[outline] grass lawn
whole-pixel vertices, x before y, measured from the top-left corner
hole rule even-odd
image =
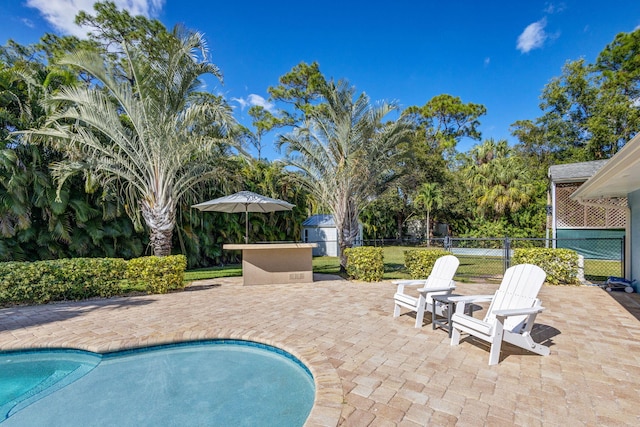
[[[480,278],[484,281],[500,281],[503,273],[503,259],[498,257],[463,255],[457,255],[461,262],[454,280],[464,282],[473,281]],[[410,277],[404,265],[404,252],[413,248],[400,246],[388,246],[383,248],[384,266],[384,280],[405,279]],[[592,282],[604,282],[610,276],[621,276],[621,261],[593,260],[586,259],[585,264],[585,277]],[[187,271],[184,280],[188,282],[196,280],[211,279],[222,277],[235,277],[242,276],[242,270],[240,265],[230,265],[232,266],[207,268]],[[340,261],[338,257],[313,257],[313,272],[318,273],[339,275],[339,270]]]
[[[384,279],[386,280],[410,278],[404,266],[404,251],[411,248],[396,246],[383,247],[383,253],[385,265]],[[230,265],[232,266],[207,268],[185,271],[185,281],[189,282],[196,280],[212,279],[222,277],[231,277],[242,276],[242,270],[240,265]],[[313,257],[313,271],[316,273],[339,275],[340,265],[340,261],[338,257]]]
[[[502,275],[502,260],[498,258],[492,259],[488,257],[460,256],[461,261],[456,280],[467,281],[473,277],[478,277],[481,271],[481,276]],[[384,265],[384,280],[405,279],[411,278],[404,266],[404,252],[413,248],[400,246],[388,246],[383,248]],[[189,282],[196,280],[212,279],[222,277],[233,277],[242,276],[242,270],[240,265],[230,265],[232,266],[206,268],[194,270],[190,270],[185,273],[185,281]],[[313,272],[318,273],[340,275],[340,259],[336,257],[325,257],[313,257]]]
[[[242,276],[242,269],[241,265],[231,265],[223,267],[214,267],[191,270],[186,271],[184,277],[185,281],[189,282],[197,280],[212,279],[223,277],[238,277]]]
[[[586,279],[594,283],[604,283],[609,276],[621,277],[625,275],[622,270],[622,262],[620,261],[599,260],[591,259],[585,259],[584,272]]]
[[[193,270],[185,271],[185,282],[189,282],[197,280],[213,279],[223,277],[237,277],[242,276],[242,269],[241,265],[229,265],[231,266],[204,268]],[[313,269],[314,273],[330,274],[339,275],[340,271],[340,259],[337,257],[314,257],[312,261]],[[408,274],[397,273],[393,271],[400,267],[404,268],[401,260],[399,265],[385,263],[385,279],[390,278],[408,278]],[[389,269],[391,275],[387,278],[387,269]],[[385,262],[387,259],[386,248],[385,249]],[[402,253],[398,252],[402,257]]]

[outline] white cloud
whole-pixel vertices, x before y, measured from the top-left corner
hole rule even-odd
[[[240,105],[241,109],[242,110],[243,110],[247,107],[248,103],[245,99],[232,97],[231,100],[236,102]]]
[[[43,18],[47,21],[57,30],[64,34],[73,35],[81,37],[86,37],[86,30],[76,25],[74,21],[78,12],[83,11],[89,13],[93,13],[93,6],[96,0],[27,0],[26,5],[39,11]],[[118,8],[127,10],[133,15],[142,15],[146,17],[152,17],[157,16],[164,4],[166,0],[113,0]]]
[[[548,14],[560,13],[564,11],[567,7],[565,3],[561,2],[556,4],[552,3],[547,3],[544,9],[544,12]]]
[[[517,42],[517,49],[523,53],[527,53],[532,50],[543,46],[548,37],[548,35],[544,29],[546,25],[546,18],[544,18],[527,26],[523,32],[519,36]]]
[[[256,106],[260,106],[274,115],[276,113],[275,104],[274,104],[261,96],[256,94],[250,94],[246,99],[242,98],[231,98],[231,100],[237,102],[243,111],[247,107]]]
[[[35,27],[34,22],[26,18],[23,18],[22,21],[22,23],[26,26],[30,28],[34,28]]]
[[[491,59],[490,57],[486,57],[484,60],[484,66],[487,67],[490,65]]]

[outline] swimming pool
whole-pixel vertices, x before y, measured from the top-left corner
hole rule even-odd
[[[313,407],[315,388],[312,374],[297,358],[277,348],[253,342],[233,340],[211,340],[153,347],[101,355],[87,352],[50,350],[7,353],[0,353],[0,399],[0,421],[3,426],[63,425],[68,426],[158,425],[169,426],[302,426]]]

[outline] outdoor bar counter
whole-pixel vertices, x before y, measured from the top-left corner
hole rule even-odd
[[[263,243],[259,244],[223,244],[223,250],[242,250],[243,285],[250,285],[294,283],[302,283],[313,282],[312,259],[312,249],[318,245],[314,243]]]

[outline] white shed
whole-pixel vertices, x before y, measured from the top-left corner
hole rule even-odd
[[[316,214],[306,219],[302,224],[302,240],[306,243],[317,243],[317,247],[313,249],[313,256],[340,256],[338,241],[338,234],[333,215],[329,214]],[[362,239],[362,226],[360,226],[359,233],[356,242],[360,243]]]

